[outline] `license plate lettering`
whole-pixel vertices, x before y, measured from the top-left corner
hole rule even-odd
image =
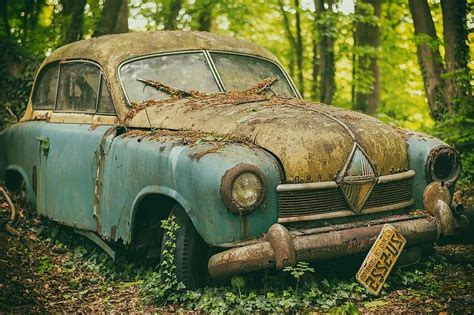
[[[391,271],[402,251],[406,243],[406,239],[392,226],[388,224],[385,224],[368,254],[356,275],[356,279],[371,293],[375,295],[379,294]]]

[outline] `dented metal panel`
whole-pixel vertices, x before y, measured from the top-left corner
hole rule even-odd
[[[129,125],[136,127],[149,127],[148,114],[152,127],[159,128],[193,130],[221,135],[240,136],[248,138],[254,143],[270,151],[279,158],[284,167],[287,183],[303,183],[335,180],[350,156],[355,141],[363,148],[374,167],[377,176],[406,171],[408,167],[406,143],[392,128],[366,115],[340,110],[333,107],[295,99],[271,98],[255,94],[234,93],[234,94],[218,94],[181,100],[158,101],[155,105],[152,101],[129,114]],[[355,118],[357,123],[352,122]]]
[[[214,244],[252,239],[265,232],[278,219],[278,211],[274,187],[280,183],[278,164],[272,156],[260,149],[233,142],[206,141],[201,138],[169,133],[159,134],[132,131],[105,141],[105,162],[103,172],[102,191],[100,199],[101,234],[111,239],[111,230],[116,226],[115,240],[122,239],[125,243],[131,240],[131,228],[139,202],[148,194],[160,194],[168,196],[180,203],[189,215],[196,229],[208,244]],[[269,189],[263,204],[250,217],[239,217],[230,212],[223,203],[220,192],[221,179],[225,172],[240,163],[248,163],[256,166],[265,174]],[[156,205],[156,211],[165,211],[169,209],[160,209],[160,205]],[[220,148],[216,151],[211,150],[216,146]]]
[[[426,164],[431,150],[438,147],[443,146],[449,147],[449,145],[438,139],[422,133],[400,129],[397,130],[404,136],[408,145],[409,168],[415,170],[416,172],[413,182],[413,189],[412,193],[415,201],[414,207],[419,208],[423,208],[423,194],[425,187],[432,181],[429,175],[426,171]]]
[[[122,34],[108,35],[76,42],[61,47],[48,56],[42,64],[39,71],[48,63],[73,59],[78,60],[82,59],[95,61],[101,65],[108,80],[109,88],[116,107],[119,120],[122,120],[128,111],[123,92],[120,87],[117,70],[120,64],[125,61],[136,57],[164,52],[196,50],[205,49],[219,51],[231,51],[258,56],[269,59],[279,64],[278,59],[266,49],[251,42],[231,37],[204,32],[190,31],[160,31],[158,32],[135,32]],[[22,121],[31,120],[33,113],[30,99]]]

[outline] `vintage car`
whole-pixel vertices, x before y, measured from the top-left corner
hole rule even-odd
[[[0,176],[10,190],[23,190],[38,214],[73,228],[93,240],[113,256],[119,245],[150,259],[159,258],[163,236],[161,221],[173,214],[180,227],[176,236],[175,261],[178,279],[191,289],[200,286],[210,279],[269,268],[281,268],[303,261],[327,260],[368,251],[384,225],[388,222],[407,239],[406,252],[418,253],[420,245],[466,235],[474,218],[472,213],[452,204],[452,193],[461,168],[459,156],[449,145],[430,136],[391,127],[370,116],[304,100],[275,56],[264,48],[243,40],[202,32],[183,32],[163,31],[104,36],[69,44],[51,53],[40,67],[26,111],[22,121],[0,132]]]

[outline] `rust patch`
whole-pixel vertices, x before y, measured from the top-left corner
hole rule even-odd
[[[223,201],[227,208],[234,214],[240,217],[244,217],[250,214],[257,208],[262,204],[265,199],[267,191],[266,192],[267,187],[266,178],[260,169],[254,165],[251,164],[241,163],[226,171],[224,175],[221,180],[221,185],[220,190]],[[248,208],[243,208],[235,202],[232,196],[232,186],[234,181],[238,176],[245,172],[251,172],[259,177],[262,185],[262,189],[261,194],[259,199],[252,207]]]
[[[100,124],[94,123],[88,128],[89,131],[93,131],[97,128],[101,126]]]
[[[461,169],[460,158],[457,152],[453,149],[447,146],[442,145],[431,150],[428,156],[426,166],[426,171],[430,176],[433,181],[441,181],[448,187],[454,184],[459,177]],[[444,175],[443,178],[438,178],[437,173],[440,169],[444,170],[438,175]],[[449,174],[444,174],[445,170],[449,170]]]
[[[337,117],[345,120],[347,120],[358,121],[362,119],[360,117],[356,117],[348,114],[344,114],[344,115]]]
[[[190,158],[198,160],[208,154],[217,152],[224,148],[226,144],[235,143],[245,144],[251,147],[257,147],[252,140],[242,135],[227,135],[223,136],[219,135],[191,130],[177,130],[159,129],[154,131],[138,130],[131,130],[121,135],[124,138],[136,138],[142,140],[160,141],[164,142],[173,140],[168,138],[177,138],[181,141],[183,145],[188,145],[192,147],[202,143],[206,143],[213,144],[213,147],[196,153],[190,154]],[[163,145],[159,150],[163,152],[165,148]]]
[[[191,154],[190,155],[191,158],[197,160],[199,160],[206,155],[213,153],[219,152],[220,150],[224,148],[225,144],[226,143],[217,143],[219,144],[214,144],[214,146],[210,148],[197,153]]]
[[[128,122],[140,112],[146,108],[150,107],[151,106],[155,106],[157,107],[175,102],[183,98],[176,96],[172,96],[171,98],[160,100],[151,100],[145,101],[141,103],[132,103],[132,109],[128,111],[126,115],[125,116],[125,122]]]
[[[51,116],[51,112],[46,112],[41,114],[35,113],[35,117],[34,115],[33,120],[42,121],[48,121],[49,123]]]
[[[398,127],[392,126],[392,127],[396,134],[398,134],[405,142],[409,140],[409,138],[410,138],[416,134],[414,133],[409,131]]]
[[[104,143],[106,138],[110,135],[116,135],[117,129],[113,127],[107,130],[104,134],[101,141],[99,148],[97,164],[95,182],[94,193],[93,216],[96,221],[96,231],[101,234],[102,227],[100,221],[100,197],[102,189],[102,175],[104,166],[104,162],[106,153],[104,147]]]
[[[117,226],[116,225],[112,225],[110,232],[110,238],[111,240],[115,240]]]

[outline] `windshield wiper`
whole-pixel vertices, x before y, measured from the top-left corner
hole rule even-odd
[[[271,87],[278,79],[275,77],[269,77],[259,82],[247,90],[247,92],[250,92],[258,94],[262,94],[266,91],[269,90],[274,94],[275,94],[271,88]]]
[[[189,97],[193,95],[193,93],[166,85],[158,81],[143,79],[137,78],[136,80],[142,83],[146,86],[150,86],[154,88],[159,91],[163,92],[171,96],[177,96],[181,98]]]

